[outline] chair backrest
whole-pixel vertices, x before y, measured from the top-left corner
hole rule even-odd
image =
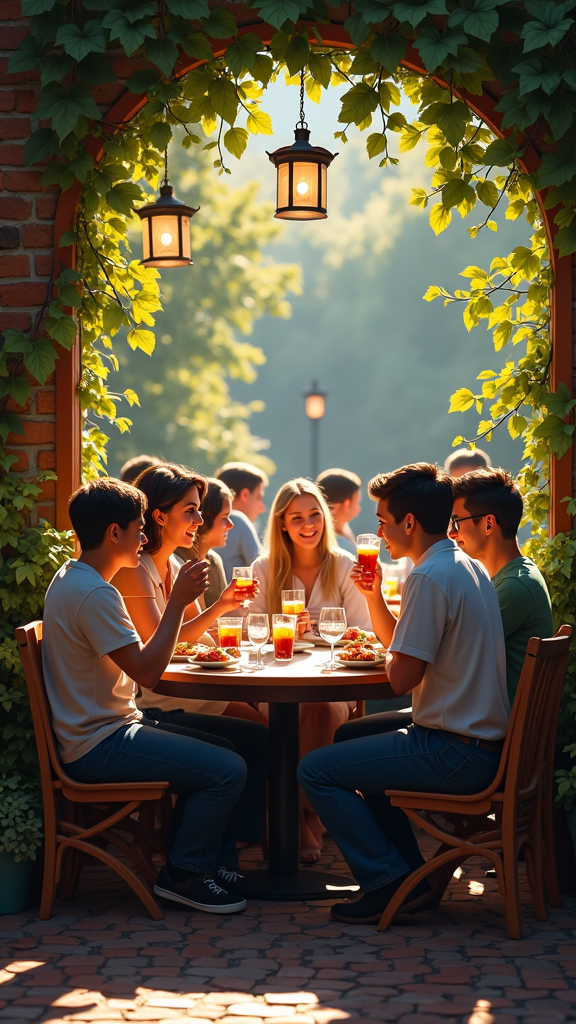
[[[41,655],[42,621],[37,620],[14,630],[18,645],[28,691],[37,746],[43,787],[49,785],[51,790],[53,781],[57,778],[63,782],[69,781],[62,768],[52,727],[49,705],[46,694]]]
[[[504,805],[530,799],[538,789],[555,735],[564,680],[569,654],[572,628],[563,625],[554,637],[545,639],[533,638],[529,640],[511,716],[507,739],[508,747]]]

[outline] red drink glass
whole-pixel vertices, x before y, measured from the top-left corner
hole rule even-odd
[[[376,565],[379,557],[380,549],[380,538],[372,534],[367,534],[363,535],[359,535],[356,542],[357,548],[357,558],[363,569],[363,575],[370,579],[374,579]]]
[[[273,640],[275,661],[288,661],[292,660],[296,628],[296,616],[283,614],[275,614],[273,617]]]

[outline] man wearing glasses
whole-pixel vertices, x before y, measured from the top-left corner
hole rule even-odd
[[[523,556],[518,545],[517,532],[523,513],[523,499],[510,473],[502,469],[490,468],[469,472],[453,481],[453,487],[455,500],[448,534],[466,554],[482,563],[492,579],[498,597],[504,630],[506,653],[507,686],[510,703],[514,700],[528,641],[532,637],[550,637],[554,632],[550,598],[543,576],[533,561]]]

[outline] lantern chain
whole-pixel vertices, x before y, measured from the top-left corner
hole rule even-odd
[[[168,150],[166,147],[164,155],[164,185],[167,186],[168,184]]]
[[[300,118],[296,126],[297,127],[308,129],[308,125],[305,119],[304,101],[305,79],[305,73],[303,68],[300,73]]]

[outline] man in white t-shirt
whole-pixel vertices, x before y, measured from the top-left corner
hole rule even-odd
[[[229,517],[234,527],[228,536],[226,546],[214,549],[222,559],[227,582],[231,582],[233,567],[250,566],[261,553],[263,547],[253,524],[267,510],[263,500],[265,490],[269,482],[266,473],[257,467],[247,463],[229,462],[215,472],[215,476],[228,486],[233,494],[233,509]]]
[[[220,857],[236,840],[227,833],[229,817],[245,785],[246,763],[234,750],[198,740],[177,727],[162,728],[145,719],[134,702],[134,683],[153,690],[171,658],[187,607],[207,588],[207,562],[185,562],[174,582],[166,608],[154,634],[143,644],[130,619],[119,591],[109,582],[121,568],[137,568],[140,550],[146,541],[143,531],[146,496],[131,485],[103,477],[78,489],[70,498],[69,513],[82,553],[59,570],[47,590],[43,623],[42,660],[53,726],[65,771],[76,781],[87,783],[169,781],[179,794],[173,820],[174,833],[168,861],[160,873],[153,891],[169,900],[212,913],[233,913],[246,908],[246,901],[226,891],[217,880],[230,875]]]
[[[357,562],[352,577],[367,600],[373,628],[383,645],[389,649],[387,668],[391,688],[400,696],[412,692],[413,722],[407,729],[349,740],[311,752],[299,764],[299,779],[316,812],[341,849],[364,893],[358,899],[333,906],[332,918],[350,923],[376,922],[400,885],[423,861],[408,818],[384,796],[386,788],[466,794],[481,791],[495,778],[510,711],[507,693],[504,638],[497,596],[484,566],[466,556],[446,534],[453,505],[452,480],[436,466],[420,463],[372,479],[368,494],[378,502],[379,533],[393,560],[407,555],[415,563],[404,585],[400,618],[396,621],[383,599],[381,569],[377,566],[376,579],[366,578]],[[405,909],[414,910],[428,898],[429,886],[423,882],[411,895]]]

